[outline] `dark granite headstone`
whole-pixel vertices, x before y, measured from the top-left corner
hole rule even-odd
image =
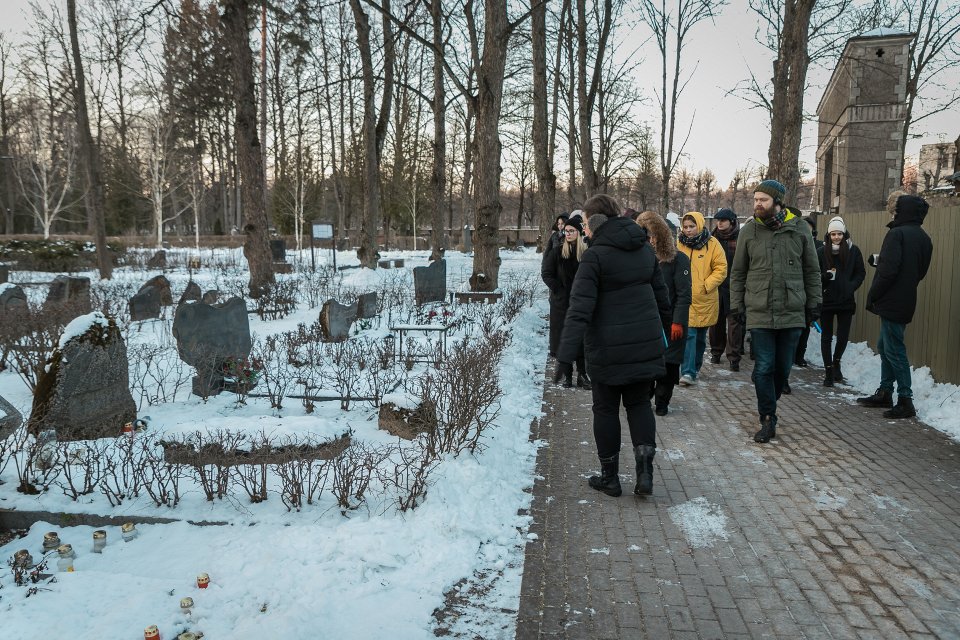
[[[213,305],[218,303],[219,301],[220,294],[219,290],[213,289],[205,292],[202,296],[201,300],[204,304]]]
[[[198,375],[194,380],[194,393],[201,396],[216,395],[223,387],[222,365],[229,359],[244,360],[248,358],[251,348],[250,326],[245,301],[235,296],[219,306],[202,303],[187,304],[177,307],[172,331],[182,360],[196,368]]]
[[[189,281],[185,290],[181,296],[177,304],[178,307],[189,301],[199,302],[202,297],[202,292],[198,284],[191,280]]]
[[[443,302],[446,298],[446,265],[445,260],[441,259],[431,262],[427,267],[415,267],[413,270],[415,290],[415,299],[417,306],[430,302]]]
[[[89,313],[91,309],[90,286],[90,278],[59,275],[51,282],[45,304],[75,304],[79,315]]]
[[[22,424],[22,416],[18,410],[0,395],[0,441],[4,440],[12,434]]]
[[[161,297],[160,290],[153,286],[145,286],[129,300],[129,308],[131,321],[140,321],[159,318],[161,311]]]
[[[162,274],[150,279],[141,287],[140,292],[141,292],[146,288],[151,286],[155,288],[159,291],[160,299],[160,304],[163,306],[171,306],[173,303],[171,286],[169,280]]]
[[[27,298],[23,289],[16,285],[10,283],[0,284],[0,314],[22,310],[26,310],[27,306]]]
[[[270,245],[272,260],[276,262],[284,262],[286,259],[286,243],[284,239],[280,238],[281,239],[272,239],[269,241]]]
[[[161,249],[155,252],[155,253],[148,261],[146,266],[150,269],[163,269],[167,267],[166,251]]]
[[[61,346],[55,350],[47,369],[39,377],[34,395],[33,408],[28,425],[30,432],[35,434],[51,429],[55,430],[58,440],[75,440],[114,437],[121,433],[123,425],[136,419],[136,406],[129,389],[129,381],[127,351],[120,332],[114,321],[95,312],[75,319],[65,328]]]
[[[5,283],[9,280],[9,273],[10,269],[8,265],[0,264],[0,284]]]
[[[472,229],[469,225],[465,225],[462,234],[462,238],[463,252],[468,253],[472,252]]]
[[[368,292],[359,296],[357,302],[357,319],[368,319],[376,317],[378,312],[378,294],[375,292]]]
[[[324,341],[329,342],[342,342],[349,337],[351,325],[357,319],[358,306],[356,302],[348,306],[331,299],[323,305],[320,316],[321,334]]]

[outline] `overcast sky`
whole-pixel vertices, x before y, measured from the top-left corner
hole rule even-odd
[[[742,99],[727,93],[740,81],[748,77],[750,67],[759,79],[772,76],[771,54],[755,40],[757,21],[749,11],[746,0],[732,0],[714,23],[702,23],[691,32],[683,60],[687,73],[693,72],[693,78],[682,97],[678,110],[677,137],[680,143],[693,122],[684,162],[693,172],[709,167],[717,175],[720,185],[726,186],[737,169],[746,166],[766,165],[769,138],[768,121],[766,113],[753,109]],[[921,136],[908,142],[907,155],[917,155],[921,143],[954,140],[960,132],[960,107],[921,122],[910,134]],[[660,65],[657,51],[650,43],[638,52],[642,61],[636,73],[637,80],[650,99],[642,114],[655,128],[659,128],[659,112],[654,100],[653,90],[660,82]],[[25,16],[28,0],[0,0],[0,27],[12,36],[31,27]],[[622,51],[631,50],[648,41],[649,31],[644,25],[629,28],[621,24],[619,35]],[[800,159],[802,166],[815,173],[816,130],[812,123],[805,127]],[[812,84],[804,100],[807,112],[815,109],[830,71],[812,69],[809,78]]]

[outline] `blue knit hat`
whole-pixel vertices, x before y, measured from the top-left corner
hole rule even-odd
[[[759,185],[753,191],[764,193],[771,196],[775,202],[782,202],[786,192],[786,187],[781,183],[775,180],[770,179],[760,182]]]

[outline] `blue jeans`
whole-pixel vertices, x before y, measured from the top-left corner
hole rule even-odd
[[[898,397],[907,398],[912,398],[912,386],[911,371],[904,342],[904,334],[906,325],[893,322],[881,318],[880,334],[877,345],[877,349],[881,358],[881,376],[880,389],[893,393],[895,381],[896,382]]]
[[[687,375],[696,380],[703,363],[704,352],[706,347],[706,340],[709,327],[688,327],[684,351],[683,362],[681,368],[681,375]]]
[[[788,379],[795,357],[796,348],[802,328],[784,329],[751,329],[751,337],[755,359],[754,371],[752,375],[757,397],[758,411],[761,416],[776,415],[777,402]]]

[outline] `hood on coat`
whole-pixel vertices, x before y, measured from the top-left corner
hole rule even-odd
[[[637,250],[647,243],[648,239],[647,231],[630,219],[622,217],[618,218],[610,218],[595,231],[592,239],[591,246],[610,246],[627,251]]]
[[[912,224],[921,225],[928,212],[929,206],[926,200],[920,197],[911,195],[902,195],[897,198],[895,208],[896,214],[894,219],[887,225],[890,227],[908,224]]]
[[[705,226],[705,220],[703,214],[696,211],[692,211],[684,214],[682,221],[689,217],[689,218],[693,219],[697,226],[697,231],[698,233],[702,232]],[[681,231],[682,234],[682,228]]]

